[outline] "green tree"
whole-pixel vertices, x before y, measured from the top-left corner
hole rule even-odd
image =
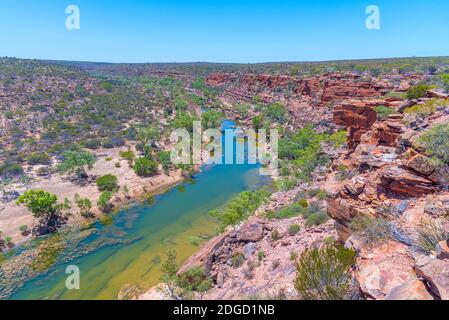
[[[59,164],[58,169],[61,172],[67,172],[71,174],[75,174],[78,179],[83,179],[87,178],[86,167],[91,168],[96,161],[95,155],[89,152],[82,150],[73,150],[67,151],[63,154],[63,160],[61,164]]]
[[[35,218],[39,219],[40,223],[45,227],[42,233],[50,233],[56,231],[58,227],[60,227],[62,220],[62,212],[64,208],[64,204],[58,204],[56,195],[49,193],[43,190],[28,190],[18,198],[19,199],[15,202],[19,205],[23,204],[33,215]]]
[[[219,128],[223,119],[224,118],[223,113],[213,110],[208,110],[202,114],[202,125],[204,129],[215,128]]]
[[[178,129],[185,129],[189,132],[193,132],[193,122],[197,120],[195,117],[190,114],[186,112],[177,112],[176,115],[175,119],[172,120],[171,125],[173,128]]]

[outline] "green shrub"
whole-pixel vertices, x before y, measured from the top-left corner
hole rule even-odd
[[[103,213],[108,213],[112,210],[113,206],[110,202],[111,198],[112,200],[113,192],[109,191],[104,191],[100,196],[97,202],[97,204],[100,209]]]
[[[431,99],[431,100],[424,102],[426,103],[417,104],[404,110],[404,113],[408,115],[418,115],[429,116],[433,114],[437,111],[437,107],[442,106],[449,106],[449,102],[445,100],[439,99]]]
[[[133,168],[136,174],[141,177],[146,177],[154,175],[157,171],[157,167],[158,167],[157,163],[144,157],[140,157],[135,160],[135,162]]]
[[[380,105],[375,108],[375,110],[377,114],[377,118],[378,120],[382,120],[388,117],[389,115],[397,113],[394,109]]]
[[[298,202],[299,205],[304,208],[307,208],[309,205],[307,200],[303,198],[304,199],[300,199]]]
[[[76,193],[74,199],[80,211],[81,216],[88,218],[91,216],[92,203],[91,202],[88,198],[82,198],[77,194]]]
[[[37,152],[29,155],[26,159],[28,164],[31,165],[35,165],[39,164],[46,165],[51,164],[51,158],[47,153],[43,152]]]
[[[178,285],[184,292],[184,296],[185,296],[192,292],[197,292],[201,293],[205,292],[209,290],[213,287],[213,283],[211,279],[207,275],[204,269],[200,267],[194,267],[179,276]]]
[[[220,223],[217,231],[222,232],[228,227],[226,226],[235,225],[244,220],[248,217],[253,214],[258,207],[267,201],[269,194],[270,193],[263,189],[261,190],[251,191],[247,191],[243,192],[229,202],[225,208],[211,211],[212,212],[208,213],[214,217],[217,217]]]
[[[294,225],[290,225],[288,229],[288,233],[291,235],[296,235],[300,230],[300,226],[297,224],[292,224]]]
[[[259,251],[258,254],[258,259],[259,261],[263,261],[263,260],[265,257],[266,256],[264,251]]]
[[[298,257],[298,253],[294,251],[291,251],[290,253],[289,260],[292,261],[296,261]]]
[[[432,254],[436,250],[436,245],[440,242],[448,239],[448,234],[445,230],[444,225],[439,221],[429,218],[421,220],[416,229],[416,237],[414,240],[414,246],[421,252],[428,255]]]
[[[98,186],[99,191],[114,191],[118,189],[118,181],[117,177],[111,174],[108,174],[101,177],[97,178],[96,182],[97,188]]]
[[[329,137],[329,141],[332,143],[335,148],[338,148],[346,144],[347,142],[347,133],[345,130],[341,130],[336,132]]]
[[[281,239],[281,235],[278,230],[273,230],[271,233],[271,237],[273,241],[277,241],[277,240]]]
[[[132,150],[128,150],[126,151],[120,151],[119,153],[120,157],[124,159],[125,160],[131,161],[134,160],[135,156],[135,154]]]
[[[305,211],[305,208],[301,205],[297,203],[291,205],[289,205],[282,208],[278,211],[275,213],[275,217],[279,219],[281,219],[293,217],[300,215]]]
[[[329,218],[326,212],[324,211],[319,211],[314,213],[313,213],[308,216],[305,222],[305,226],[309,227],[312,226],[317,226],[322,224],[328,221]]]
[[[422,83],[414,86],[412,86],[410,87],[407,92],[407,98],[410,99],[417,99],[425,96],[427,90],[431,89],[433,87],[427,84]]]
[[[243,265],[244,261],[245,261],[244,257],[242,253],[235,253],[231,258],[231,263],[234,268],[238,268]]]
[[[357,235],[361,237],[365,244],[372,246],[378,243],[383,241],[392,239],[392,227],[390,223],[382,217],[374,218],[369,217],[365,215],[361,215],[354,218],[351,223],[350,227],[353,232]]]
[[[23,168],[19,165],[15,163],[10,163],[12,164],[6,164],[0,167],[0,176],[7,177],[15,177],[20,176],[24,174]]]
[[[351,283],[352,279],[350,269],[355,259],[355,252],[347,249],[341,246],[326,245],[320,248],[315,248],[307,249],[301,254],[297,263],[297,272],[294,284],[295,288],[303,299],[308,300],[340,300],[349,299],[351,295]]]
[[[443,124],[437,125],[430,129],[426,131],[419,137],[415,143],[419,147],[423,148],[428,156],[435,160],[442,165],[449,165],[449,124]]]
[[[449,73],[442,73],[444,74],[440,74],[439,77],[440,80],[444,89],[447,90],[449,90]]]
[[[188,244],[195,246],[199,246],[201,244],[202,240],[199,236],[191,236],[187,241]]]

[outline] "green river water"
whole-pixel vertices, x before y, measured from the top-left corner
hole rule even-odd
[[[120,211],[106,224],[98,222],[83,237],[79,236],[72,246],[67,246],[64,251],[65,259],[61,259],[45,273],[27,282],[10,297],[14,299],[116,299],[119,291],[124,285],[138,285],[146,290],[160,282],[160,264],[165,258],[165,253],[170,249],[176,249],[179,262],[183,261],[199,249],[188,241],[193,236],[213,236],[218,221],[208,215],[208,211],[224,205],[240,192],[251,189],[255,189],[269,183],[269,178],[259,175],[258,165],[243,165],[225,165],[203,166],[202,170],[191,183],[187,182],[162,195],[156,196],[152,204],[136,204]],[[77,265],[81,273],[81,290],[68,290],[65,286],[66,277],[65,270],[68,265]],[[233,124],[229,122],[225,122],[225,127]]]

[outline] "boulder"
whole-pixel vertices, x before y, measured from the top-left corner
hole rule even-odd
[[[256,242],[262,239],[264,231],[264,225],[263,221],[259,218],[255,217],[250,217],[246,223],[238,230],[237,235],[237,240],[244,242]]]
[[[257,249],[257,245],[255,243],[251,242],[249,243],[247,243],[243,248],[243,254],[245,259],[247,259],[251,257],[255,252]]]
[[[434,300],[433,298],[427,290],[425,286],[422,282],[417,279],[413,279],[405,282],[402,284],[390,290],[390,292],[385,296],[384,300]]]
[[[442,300],[449,300],[449,260],[442,260],[433,258],[429,260],[424,264],[415,266],[416,274],[427,282],[432,294]]]
[[[419,173],[427,176],[431,174],[435,171],[435,167],[431,163],[431,159],[427,157],[420,154],[417,154],[417,155],[407,161],[405,165],[410,168]]]
[[[377,247],[373,248],[371,252],[359,256],[358,261],[358,269],[355,274],[360,286],[361,292],[374,299],[382,299],[394,288],[411,279],[414,263],[412,258],[409,253],[406,245],[393,241],[389,241]]]
[[[436,190],[434,184],[431,180],[417,175],[411,172],[401,168],[397,167],[389,167],[382,171],[381,176],[382,184],[385,188],[393,193],[409,197],[418,197],[435,192]]]
[[[436,249],[436,255],[439,260],[449,259],[449,245],[447,239],[446,241],[442,241],[437,244]]]

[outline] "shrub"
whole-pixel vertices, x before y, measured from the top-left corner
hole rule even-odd
[[[329,141],[332,143],[335,148],[338,148],[346,144],[347,142],[347,133],[345,130],[341,130],[336,132],[329,137]]]
[[[421,104],[417,104],[404,110],[404,113],[408,115],[418,115],[429,116],[436,112],[437,111],[437,107],[442,106],[449,106],[449,102],[445,100],[439,99],[432,99],[428,101],[425,101],[427,102]]]
[[[119,153],[120,157],[124,159],[129,161],[134,160],[135,156],[135,153],[131,150],[126,150],[128,151],[120,151]]]
[[[99,191],[114,191],[118,189],[118,183],[117,185],[118,180],[116,176],[109,174],[101,177],[97,178],[96,182],[97,188],[98,186]]]
[[[264,251],[259,251],[258,254],[258,260],[261,261],[266,257],[264,256],[266,256]]]
[[[300,230],[300,226],[297,224],[292,224],[294,225],[290,225],[288,229],[288,233],[291,235],[296,235]]]
[[[297,203],[281,208],[278,212],[275,213],[275,217],[279,219],[281,219],[293,217],[297,216],[301,214],[305,211],[305,208],[301,205]]]
[[[390,108],[380,105],[375,108],[375,110],[377,114],[377,118],[378,120],[382,120],[388,117],[389,115],[397,113],[394,109]]]
[[[209,290],[213,287],[213,283],[206,273],[204,269],[200,267],[195,267],[182,274],[178,277],[178,285],[184,292],[184,296],[188,295],[192,292],[197,292],[201,293],[205,292]]]
[[[449,124],[440,124],[426,131],[419,137],[415,143],[418,146],[424,149],[426,154],[427,155],[439,163],[443,165],[449,165]]]
[[[382,241],[392,239],[392,227],[390,223],[382,217],[374,218],[369,217],[365,215],[361,215],[363,216],[358,216],[353,219],[350,226],[351,230],[357,235],[360,236],[364,243],[370,246],[372,246]]]
[[[309,205],[307,200],[303,198],[304,199],[300,199],[298,202],[299,205],[304,208],[307,208],[308,206]]]
[[[277,241],[277,240],[281,239],[281,236],[278,230],[273,230],[271,233],[271,237],[273,241]]]
[[[187,241],[188,244],[195,246],[199,246],[201,243],[202,239],[198,236],[191,236]]]
[[[7,178],[10,178],[20,176],[24,174],[23,168],[19,165],[15,163],[10,163],[12,164],[6,164],[0,167],[0,176]]]
[[[428,218],[422,220],[418,225],[416,231],[416,237],[414,242],[414,246],[421,252],[428,255],[432,254],[436,250],[436,245],[440,242],[448,239],[448,235],[442,223],[437,220]]]
[[[242,253],[235,253],[231,258],[231,263],[234,268],[238,268],[238,267],[242,266],[245,260],[244,257]]]
[[[305,226],[309,227],[312,226],[317,226],[326,222],[329,218],[326,212],[324,211],[319,211],[314,213],[313,213],[307,217],[306,221],[305,222]]]
[[[164,171],[166,172],[174,167],[172,162],[171,159],[171,155],[170,151],[160,151],[157,155],[158,160],[161,164]]]
[[[28,231],[28,226],[26,225],[22,225],[19,227],[19,231],[24,235],[28,234],[29,230]]]
[[[226,228],[228,226],[237,224],[253,214],[258,207],[267,201],[269,194],[266,190],[258,190],[254,191],[246,191],[241,193],[227,204],[225,208],[211,211],[212,212],[208,213],[214,217],[217,217],[220,223],[218,230],[219,232],[223,232]]]
[[[291,251],[290,253],[289,260],[292,261],[296,261],[298,257],[298,253],[294,251]]]
[[[101,211],[105,213],[109,213],[112,209],[113,207],[110,201],[112,199],[113,193],[110,191],[104,191],[100,196],[97,202],[97,204]]]
[[[84,142],[83,146],[88,149],[97,149],[101,147],[101,141],[98,139],[93,139]]]
[[[355,256],[355,252],[347,249],[341,246],[326,245],[320,248],[316,248],[306,249],[300,256],[297,265],[297,272],[294,284],[295,288],[304,300],[339,300],[348,299],[351,294],[351,277],[350,268],[354,262]]]
[[[449,90],[449,73],[444,73],[439,75],[439,78],[442,84],[444,89],[447,90]]]
[[[75,202],[77,205],[80,211],[81,216],[88,218],[91,216],[92,203],[91,202],[88,198],[82,198],[77,194],[75,194]]]
[[[157,163],[144,157],[140,157],[135,160],[135,162],[133,168],[136,174],[141,177],[146,177],[154,175],[157,171]]]
[[[43,152],[37,152],[29,155],[26,159],[28,164],[30,165],[34,165],[38,164],[47,165],[51,163],[51,158],[47,153]]]
[[[420,98],[425,96],[427,90],[431,89],[433,87],[427,84],[422,83],[414,86],[412,86],[410,87],[407,92],[407,98],[410,99],[415,99]]]

